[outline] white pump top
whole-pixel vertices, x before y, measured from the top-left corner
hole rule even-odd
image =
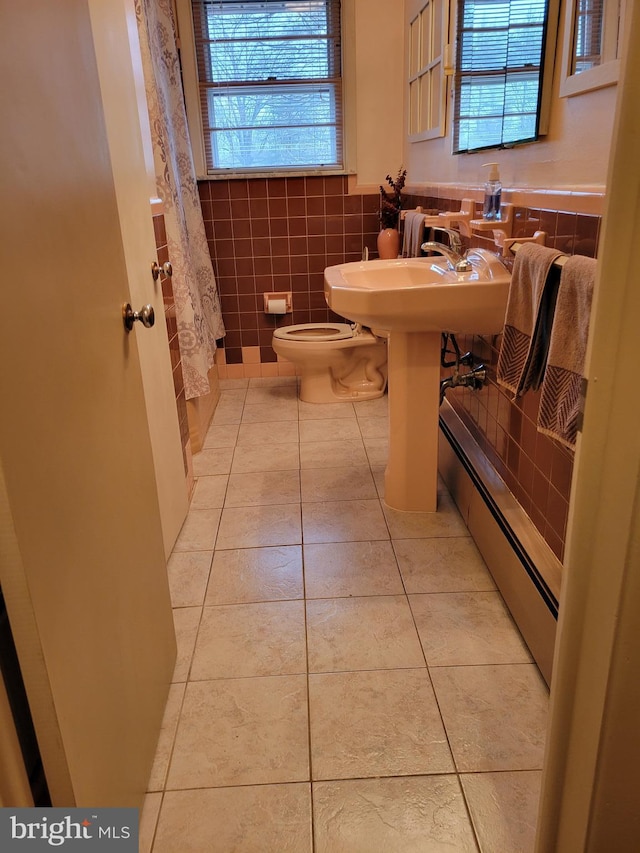
[[[484,167],[490,167],[490,170],[488,178],[489,181],[498,181],[500,180],[498,168],[498,163],[487,163],[482,165]]]

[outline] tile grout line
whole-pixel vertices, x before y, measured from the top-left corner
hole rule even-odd
[[[375,485],[377,495],[376,499],[382,512],[388,534],[388,539],[382,540],[390,543],[395,564],[402,586],[402,592],[396,595],[402,595],[409,608],[414,629],[417,633],[418,639],[436,704],[451,756],[453,760],[453,772],[442,774],[421,773],[405,774],[397,774],[381,777],[353,777],[354,780],[359,779],[368,780],[378,778],[400,779],[415,776],[430,776],[455,775],[461,792],[465,811],[477,850],[483,850],[462,782],[462,775],[471,775],[480,776],[491,771],[459,771],[453,753],[449,737],[431,675],[432,669],[438,669],[443,667],[431,667],[428,662],[425,650],[422,643],[404,574],[400,568],[400,562],[394,539],[391,535],[391,529],[388,516],[384,513],[384,505],[374,473],[374,466],[366,448],[360,420],[354,407],[357,422],[361,440],[365,448],[367,459],[367,466]],[[302,520],[302,512],[303,506],[302,491],[299,491],[299,501],[293,502],[299,504],[302,587],[302,600],[304,612],[305,650],[307,701],[308,714],[307,719],[307,730],[309,775],[311,838],[311,851],[316,850],[315,823],[313,789],[313,764],[311,734],[310,670],[309,657],[309,628],[307,608],[308,602],[317,600],[307,598],[307,588],[304,531]],[[221,552],[217,548],[217,540],[223,511],[226,507],[229,487],[230,470],[227,481],[216,532],[203,599],[200,606],[200,613],[183,693],[182,697],[181,708],[178,714],[179,721],[188,685],[191,681],[191,671],[199,632],[201,627],[206,599],[206,595],[212,574],[215,554]],[[152,850],[155,843],[161,814],[167,789],[166,785],[174,749],[179,722],[174,733],[172,747],[167,763],[164,785],[160,792],[161,796],[152,838]],[[300,462],[300,402],[296,399],[297,416],[298,476],[300,483],[302,470]],[[200,790],[210,788],[226,788],[245,787],[249,785],[268,785],[276,783],[253,783],[249,782],[241,785],[229,785],[195,786],[193,790]],[[383,593],[353,596],[349,595],[340,595],[322,596],[328,599],[341,599],[378,597],[389,594]],[[238,441],[241,426],[243,422],[241,414],[238,430],[233,448],[231,467],[238,447]],[[245,389],[242,411],[244,413],[246,402],[247,392],[251,386],[250,379]],[[448,540],[461,537],[451,537],[446,535],[426,538]],[[416,669],[416,667],[391,667],[392,670]],[[416,595],[440,594],[444,595],[448,592],[444,590],[439,593],[416,593]],[[353,540],[349,539],[348,542],[364,542],[375,541],[370,539]],[[484,666],[484,664],[466,665],[462,663],[456,666]],[[300,599],[278,599],[278,601],[292,601]],[[521,661],[521,665],[531,665],[531,661],[527,662]],[[363,670],[345,670],[345,672],[358,672]],[[343,778],[334,781],[349,781]],[[326,503],[331,502],[325,500],[318,503]],[[255,548],[265,547],[256,544]],[[416,537],[404,537],[410,540]],[[175,789],[179,790],[191,790],[193,789]],[[496,772],[510,772],[505,770]],[[197,550],[210,550],[202,548]],[[514,664],[501,664],[511,666]],[[398,537],[399,542],[403,537]],[[370,671],[380,671],[375,669]]]

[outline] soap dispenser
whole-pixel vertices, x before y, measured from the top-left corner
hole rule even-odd
[[[501,194],[502,188],[497,163],[487,163],[482,165],[490,169],[488,179],[484,186],[484,195],[483,218],[486,220],[501,220]]]

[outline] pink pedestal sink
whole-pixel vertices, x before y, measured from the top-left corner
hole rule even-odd
[[[392,508],[407,511],[435,511],[437,507],[437,459],[441,332],[495,334],[502,332],[511,275],[494,253],[479,249],[469,252],[470,272],[454,272],[445,258],[437,257],[366,261],[328,267],[325,271],[325,296],[332,310],[354,322],[389,331],[388,381],[390,430],[388,463],[385,476],[385,502]]]

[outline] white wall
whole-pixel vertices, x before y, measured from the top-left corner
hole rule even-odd
[[[405,142],[404,162],[408,170],[408,183],[444,183],[480,185],[486,179],[482,163],[495,160],[499,162],[502,181],[505,187],[524,187],[554,189],[580,189],[586,191],[602,191],[605,184],[612,135],[616,93],[616,86],[568,98],[559,98],[560,75],[559,71],[564,27],[561,22],[558,38],[549,134],[540,141],[508,150],[456,155],[452,155],[451,118],[451,101],[448,106],[447,135],[442,138],[415,143]],[[408,32],[408,22],[421,6],[421,0],[406,0],[404,32]],[[403,54],[409,53],[405,45]]]
[[[355,149],[358,187],[372,186],[376,189],[388,173],[395,175],[403,162],[403,146],[405,135],[405,121],[403,113],[404,71],[403,65],[404,37],[403,4],[397,0],[353,0],[353,30],[346,33],[354,52],[355,91],[347,108],[351,109],[355,98],[356,128],[356,140]]]

